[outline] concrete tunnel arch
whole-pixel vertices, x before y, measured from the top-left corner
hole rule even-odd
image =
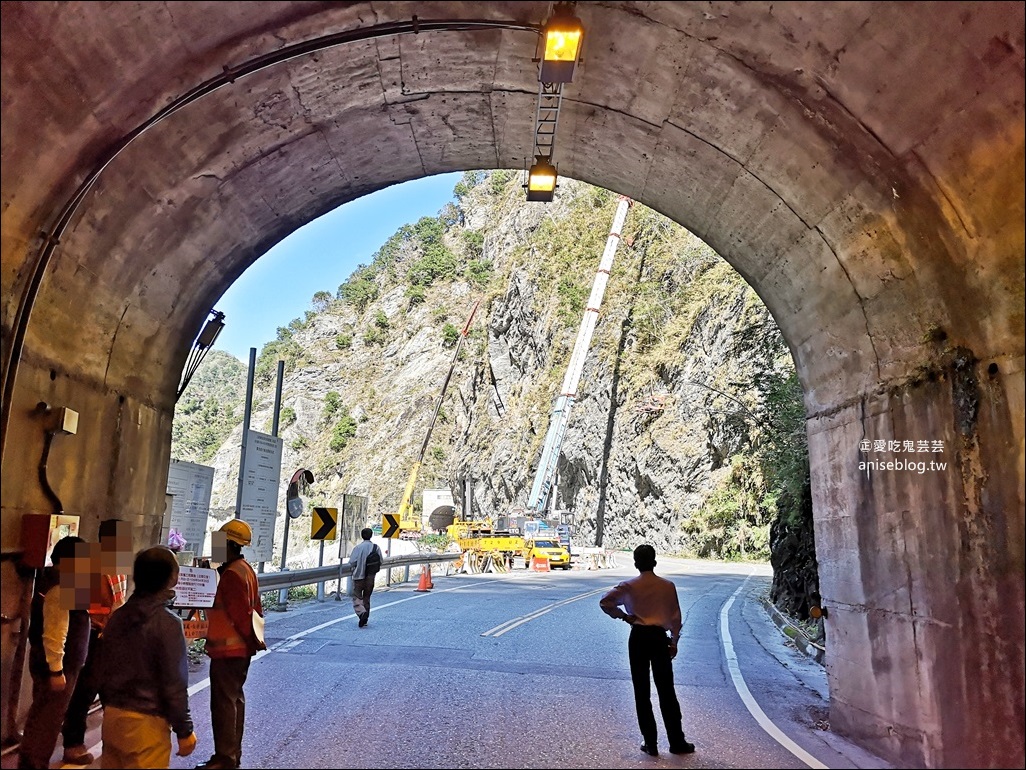
[[[705,240],[754,285],[788,340],[805,389],[822,594],[831,609],[831,726],[905,765],[1012,766],[1023,762],[1023,253],[1023,7],[1021,3],[660,3],[579,4],[586,30],[585,61],[567,92],[555,156],[562,174],[628,195],[677,221]],[[16,551],[21,514],[52,508],[37,479],[44,429],[34,407],[41,401],[80,412],[79,433],[56,441],[48,472],[67,510],[81,512],[87,537],[112,509],[134,518],[145,534],[160,524],[176,385],[192,339],[225,288],[282,237],[334,207],[384,186],[445,171],[522,166],[531,154],[536,81],[534,34],[519,28],[384,36],[302,56],[229,83],[143,134],[102,171],[56,248],[33,298],[18,362],[7,363],[33,267],[58,209],[117,143],[174,100],[226,68],[328,33],[409,21],[414,4],[84,3],[3,6],[2,269],[5,381],[17,371],[4,412],[2,533],[4,553]],[[859,442],[866,438],[939,440],[949,468],[931,477],[857,471]],[[431,3],[433,19],[487,19],[521,27],[543,22],[549,3]],[[4,613],[18,599],[4,579]]]

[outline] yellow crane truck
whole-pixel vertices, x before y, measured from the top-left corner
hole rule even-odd
[[[490,554],[512,563],[513,556],[523,556],[526,567],[530,567],[531,559],[535,557],[548,559],[551,568],[571,569],[571,558],[569,552],[554,538],[543,534],[539,534],[526,538],[520,535],[515,535],[505,530],[494,531],[490,521],[459,521],[447,527],[447,533],[458,545],[462,552],[473,551],[483,555]]]
[[[514,555],[521,555],[525,548],[525,541],[523,537],[516,535],[512,535],[507,531],[494,531],[489,521],[459,521],[447,527],[447,533],[458,545],[461,551],[476,551],[482,553],[491,553],[511,560]]]

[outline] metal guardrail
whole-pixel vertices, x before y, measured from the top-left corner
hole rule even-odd
[[[262,573],[258,575],[259,590],[265,592],[315,584],[344,579],[352,575],[352,566],[347,562],[300,570],[283,570],[278,572]],[[417,553],[383,558],[381,573],[391,570],[406,568],[419,564],[452,562],[460,559],[463,554],[453,553],[433,554]]]

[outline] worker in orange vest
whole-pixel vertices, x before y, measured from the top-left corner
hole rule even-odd
[[[262,610],[258,580],[255,572],[242,553],[242,548],[252,543],[252,531],[249,524],[237,517],[223,525],[213,536],[213,559],[224,561],[218,569],[220,575],[213,606],[207,613],[209,623],[205,650],[210,659],[209,669],[211,718],[214,742],[214,753],[208,761],[198,764],[198,768],[233,770],[240,765],[245,712],[244,686],[253,656],[266,647],[254,624],[262,630]],[[254,622],[254,614],[260,617]]]
[[[95,763],[95,757],[85,747],[88,713],[98,694],[100,684],[96,662],[99,658],[103,631],[111,614],[125,603],[127,592],[127,572],[133,551],[130,522],[112,517],[101,522],[99,526],[99,550],[91,577],[89,613],[91,629],[87,657],[74,688],[63,725],[63,764],[86,766]]]

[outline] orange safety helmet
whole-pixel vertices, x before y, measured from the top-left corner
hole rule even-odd
[[[242,546],[248,546],[252,541],[252,530],[249,524],[241,519],[235,518],[222,525],[219,530],[225,533],[227,539]]]

